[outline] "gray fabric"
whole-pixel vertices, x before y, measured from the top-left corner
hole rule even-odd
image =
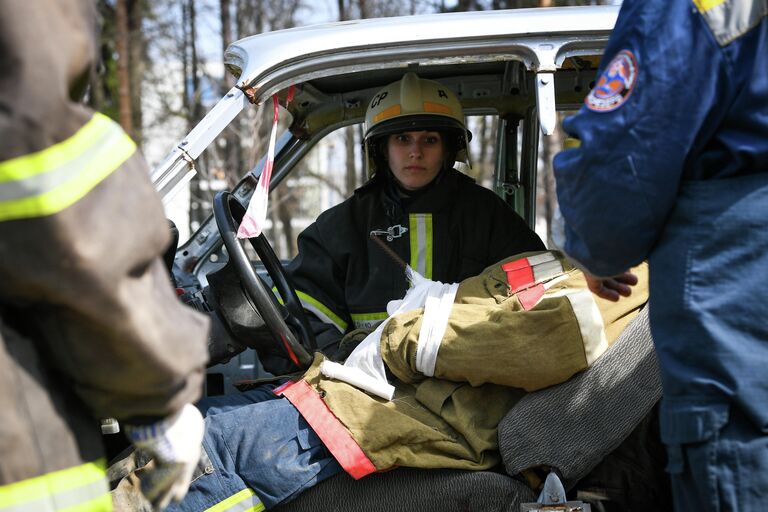
[[[768,16],[768,0],[732,0],[715,6],[703,12],[703,16],[713,33],[720,46],[725,46],[758,25],[763,17]]]
[[[565,487],[570,488],[622,442],[649,412],[661,396],[661,382],[648,322],[648,306],[629,325],[612,347],[588,370],[562,384],[526,395],[499,424],[499,442],[503,460],[508,474],[514,475],[525,469],[543,466],[555,467],[562,476]]]
[[[388,472],[373,474],[356,481],[344,473],[323,482],[300,495],[296,500],[272,509],[276,512],[415,512],[519,512],[521,502],[535,501],[535,494],[525,485],[520,482],[502,474],[486,471],[438,470],[400,468]]]

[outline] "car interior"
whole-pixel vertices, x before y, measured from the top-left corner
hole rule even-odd
[[[664,510],[667,491],[663,482],[663,461],[655,460],[645,469],[626,448],[635,437],[653,435],[655,408],[662,392],[648,324],[646,307],[612,347],[593,366],[565,383],[529,394],[509,412],[499,426],[499,446],[504,464],[489,471],[434,470],[401,468],[368,476],[357,482],[344,473],[331,478],[274,510],[279,511],[488,511],[544,510],[536,503],[542,482],[551,471],[559,477],[567,492],[567,501],[547,510],[649,510]],[[283,109],[290,113],[290,126],[276,143],[271,191],[289,178],[320,140],[340,128],[362,122],[369,101],[381,87],[397,80],[408,70],[447,85],[458,95],[467,117],[486,116],[496,117],[494,170],[489,185],[533,227],[536,220],[536,191],[542,135],[539,78],[525,54],[479,61],[458,58],[358,69],[340,67],[337,73],[308,74],[300,81],[276,88]],[[276,356],[291,360],[297,372],[308,366],[315,344],[302,307],[266,235],[250,240],[247,247],[234,236],[266,162],[263,157],[231,191],[219,192],[214,200],[214,212],[184,244],[172,248],[167,259],[181,300],[211,316],[213,323],[209,344],[211,359],[206,388],[207,395],[226,394],[271,377],[260,360]],[[576,47],[564,55],[555,73],[554,98],[557,112],[576,111],[593,84],[600,58],[600,51]],[[624,489],[619,491],[590,483],[610,458],[630,460]],[[228,67],[238,79],[242,70],[230,61]],[[276,300],[272,287],[277,289],[282,300]]]

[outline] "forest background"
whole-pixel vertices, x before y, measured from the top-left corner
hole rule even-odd
[[[618,4],[620,0],[277,0],[98,0],[102,23],[101,64],[92,74],[88,100],[92,107],[118,121],[140,147],[153,168],[235,83],[222,66],[223,52],[230,43],[244,37],[275,30],[324,22],[428,13],[579,5]],[[342,162],[334,166],[305,166],[291,182],[277,188],[271,193],[268,236],[282,259],[294,256],[296,234],[323,209],[351,195],[365,178],[359,147],[361,138],[360,127],[343,128],[330,148]],[[263,106],[244,113],[227,131],[222,141],[201,156],[196,165],[198,173],[186,190],[167,206],[167,213],[177,224],[183,241],[210,215],[213,197],[218,190],[231,188],[266,152],[271,114]],[[557,245],[557,212],[550,158],[560,149],[562,134],[541,138],[536,229],[549,246]],[[481,119],[473,127],[473,176],[482,183],[488,180],[493,160],[493,121]],[[314,190],[314,200],[303,196]]]

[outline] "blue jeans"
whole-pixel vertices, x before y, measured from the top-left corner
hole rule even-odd
[[[259,500],[267,509],[288,501],[319,482],[342,471],[341,467],[325,448],[319,438],[289,401],[272,394],[273,385],[267,385],[244,393],[207,400],[199,405],[206,417],[206,431],[202,447],[211,462],[204,473],[193,481],[188,494],[182,502],[167,509],[173,511],[201,511],[230,499],[222,510],[243,510],[249,507],[259,510]]]
[[[670,474],[674,499],[674,510],[681,512],[699,510],[718,512],[763,512],[768,504],[768,433],[760,432],[748,418],[736,407],[725,407],[710,417],[715,418],[712,422],[696,418],[696,428],[688,431],[692,434],[683,444],[667,444],[669,460],[668,470]]]

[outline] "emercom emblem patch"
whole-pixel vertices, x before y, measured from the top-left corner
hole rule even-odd
[[[584,100],[586,105],[590,110],[598,112],[606,112],[615,110],[625,103],[629,97],[637,80],[638,68],[635,56],[629,50],[621,50],[612,60],[602,73],[597,83]]]

